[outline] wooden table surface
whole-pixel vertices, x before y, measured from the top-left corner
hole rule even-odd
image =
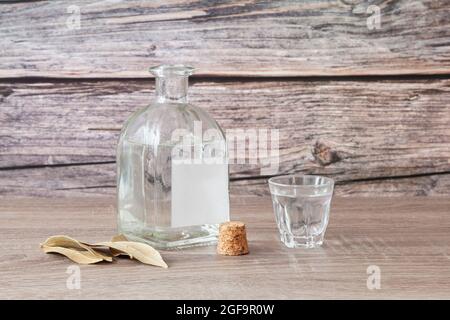
[[[92,299],[158,299],[196,299],[279,299],[332,298],[450,298],[450,258],[448,249],[450,242],[450,198],[338,198],[334,200],[324,247],[316,249],[287,249],[279,241],[269,198],[232,198],[232,218],[247,222],[250,251],[248,256],[234,257],[217,256],[214,247],[204,247],[161,253],[169,265],[169,269],[147,266],[131,260],[121,259],[114,264],[81,265],[81,289],[67,289],[66,282],[69,276],[66,269],[74,263],[62,256],[45,254],[38,247],[49,235],[66,234],[84,241],[96,241],[107,240],[116,233],[114,198],[84,199],[0,198],[0,243],[2,247],[0,265],[0,299],[32,298]],[[380,289],[369,290],[367,286],[367,270],[371,265],[380,270]]]

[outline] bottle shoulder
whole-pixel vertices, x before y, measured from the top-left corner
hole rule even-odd
[[[146,107],[139,110],[132,114],[125,123],[122,130],[120,140],[125,139],[144,144],[160,144],[173,138],[174,133],[182,132],[186,135],[191,135],[198,134],[200,129],[202,135],[206,131],[210,131],[214,130],[218,132],[218,136],[224,138],[223,132],[219,125],[207,112],[192,104],[154,103]]]

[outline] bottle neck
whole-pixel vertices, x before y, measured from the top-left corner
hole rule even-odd
[[[187,103],[188,99],[187,90],[188,92],[188,76],[182,75],[165,75],[167,76],[156,77],[156,95],[158,103]]]

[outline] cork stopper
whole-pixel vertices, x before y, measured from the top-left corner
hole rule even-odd
[[[238,221],[229,221],[231,222],[222,223],[219,228],[219,235],[217,251],[219,254],[224,255],[234,256],[239,255],[244,255],[249,253],[246,232],[245,223]]]

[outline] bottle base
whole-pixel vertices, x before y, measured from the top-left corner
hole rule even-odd
[[[217,243],[219,225],[202,225],[200,226],[193,226],[182,228],[155,228],[146,227],[139,230],[132,230],[125,228],[119,228],[119,232],[125,235],[130,240],[146,243],[157,249],[164,250],[171,250],[202,246],[213,245]]]

